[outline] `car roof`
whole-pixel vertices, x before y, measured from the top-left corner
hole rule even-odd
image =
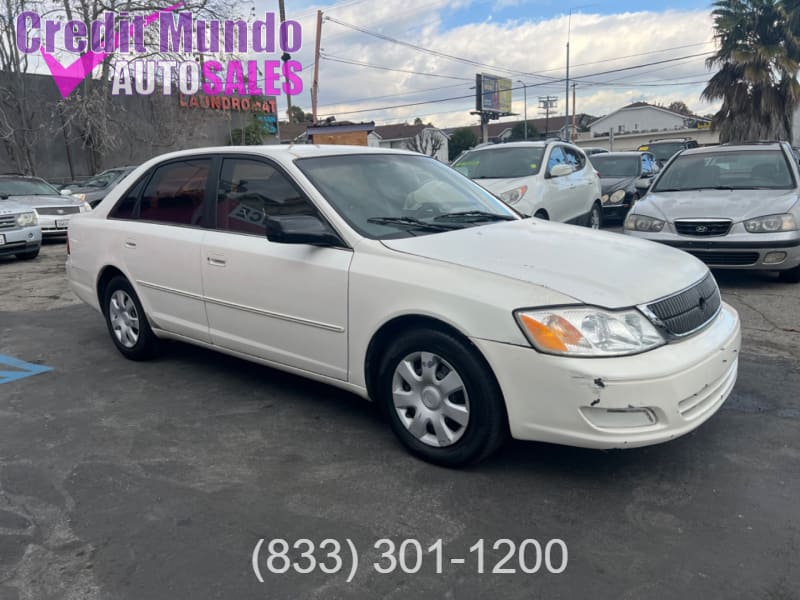
[[[516,141],[493,144],[491,143],[478,145],[470,150],[485,150],[509,148],[539,147],[544,148],[550,143],[554,143],[551,141],[542,140],[534,141],[527,141],[524,140],[520,141]]]
[[[623,157],[634,156],[639,157],[645,154],[652,154],[647,151],[618,151],[616,152],[609,152],[599,153],[603,157]]]
[[[258,154],[268,157],[280,158],[287,160],[298,158],[328,156],[374,154],[390,154],[420,156],[425,156],[420,153],[404,150],[363,146],[337,145],[289,144],[273,145],[221,146],[213,147],[201,147],[178,151],[153,157],[159,161],[187,156],[212,153],[223,154],[239,154],[243,153]]]
[[[783,149],[781,142],[759,142],[757,143],[727,144],[701,147],[684,150],[680,155],[683,156],[699,154],[722,153],[758,149],[763,150],[782,151]]]

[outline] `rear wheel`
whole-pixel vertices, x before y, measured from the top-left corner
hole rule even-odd
[[[415,330],[402,335],[393,342],[384,355],[379,372],[379,400],[395,434],[411,453],[430,462],[449,467],[458,467],[479,461],[495,451],[506,438],[508,425],[501,392],[488,366],[476,351],[454,336],[436,330]]]
[[[600,204],[596,202],[592,207],[587,217],[587,221],[586,226],[594,229],[600,229],[602,226],[602,209]]]
[[[793,268],[779,272],[779,280],[784,282],[791,283],[800,283],[800,265]]]
[[[127,279],[121,276],[116,276],[110,281],[106,289],[103,307],[109,332],[116,347],[125,357],[134,360],[146,360],[156,355],[159,343],[158,339],[152,331],[138,297]]]

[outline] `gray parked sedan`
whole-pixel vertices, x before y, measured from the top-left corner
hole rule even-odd
[[[41,228],[41,232],[44,237],[66,237],[69,220],[74,214],[91,211],[89,204],[70,196],[63,196],[50,184],[40,178],[18,175],[11,176],[0,176],[0,203],[11,199],[14,203],[25,206],[36,211]]]
[[[781,280],[800,283],[800,172],[790,146],[784,142],[725,145],[685,150],[675,157],[659,175],[647,195],[634,206],[625,222],[625,233],[678,247],[696,256],[713,268],[757,269],[779,271]]]

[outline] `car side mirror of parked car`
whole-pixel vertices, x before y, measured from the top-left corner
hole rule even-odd
[[[573,168],[569,165],[565,164],[557,164],[552,167],[547,171],[546,176],[550,178],[554,178],[569,175],[573,172]]]
[[[322,219],[315,215],[276,215],[278,216],[267,217],[265,222],[266,228],[266,236],[268,240],[275,243],[296,244],[305,244],[317,246],[344,246],[343,242]]]

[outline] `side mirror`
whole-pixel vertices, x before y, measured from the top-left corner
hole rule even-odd
[[[278,215],[280,216],[267,217],[265,221],[267,239],[272,242],[290,244],[304,244],[318,246],[344,246],[343,242],[324,221],[315,215]]]
[[[68,188],[64,188],[60,190],[60,195],[65,196],[70,196],[71,194],[71,190]]]
[[[548,172],[549,177],[553,178],[565,176],[572,174],[573,169],[570,165],[564,164],[558,164],[550,168]]]

